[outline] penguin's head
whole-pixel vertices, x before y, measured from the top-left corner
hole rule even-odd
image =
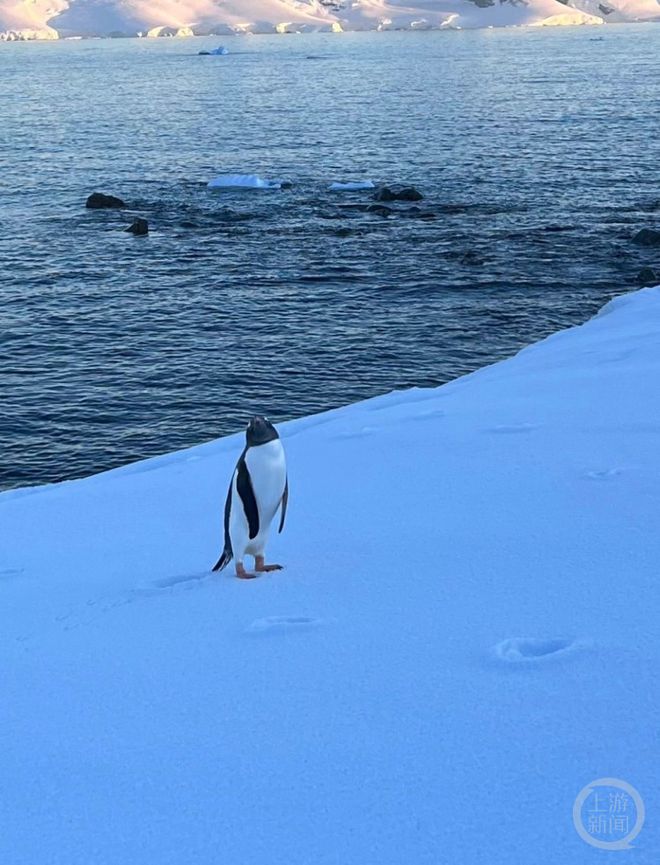
[[[278,433],[273,425],[268,419],[261,416],[255,416],[250,421],[247,427],[246,434],[246,440],[248,447],[261,445],[279,438]]]

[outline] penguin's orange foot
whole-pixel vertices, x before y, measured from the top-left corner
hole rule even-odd
[[[278,571],[283,569],[283,566],[276,564],[272,564],[266,565],[264,557],[258,556],[260,557],[255,557],[255,571],[259,573]]]
[[[236,566],[236,574],[237,578],[242,579],[252,579],[256,578],[257,574],[247,572],[242,564],[238,563]]]

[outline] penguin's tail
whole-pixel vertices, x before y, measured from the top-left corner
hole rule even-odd
[[[219,559],[212,569],[213,572],[220,571],[224,569],[228,565],[231,560],[233,556],[231,550],[224,549]]]

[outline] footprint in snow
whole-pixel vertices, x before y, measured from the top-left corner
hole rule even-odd
[[[377,430],[373,427],[365,426],[358,429],[342,431],[336,434],[334,438],[341,439],[352,439],[364,437],[374,434]]]
[[[245,631],[250,634],[287,633],[295,631],[309,630],[322,624],[322,620],[316,618],[304,616],[270,616],[254,620]]]
[[[139,594],[155,594],[167,590],[174,590],[179,589],[183,590],[195,588],[201,581],[210,576],[210,571],[173,575],[158,578],[144,583],[135,590]]]
[[[558,638],[525,638],[517,637],[503,640],[492,648],[492,653],[498,661],[508,664],[522,664],[526,665],[542,663],[562,657],[574,652],[579,648],[579,644],[570,639]]]
[[[585,477],[592,480],[601,481],[605,481],[610,480],[620,475],[624,470],[620,468],[610,468],[612,469],[595,470],[586,472]]]
[[[436,389],[421,389],[413,388],[396,391],[381,398],[373,398],[377,404],[366,407],[368,411],[376,412],[385,411],[406,404],[417,404],[437,399],[437,393]]]
[[[513,434],[528,433],[533,431],[538,428],[538,425],[524,422],[523,423],[511,424],[503,424],[485,428],[484,432],[499,434]]]
[[[0,580],[10,580],[15,578],[24,573],[24,569],[20,568],[10,568],[8,569],[0,570]]]
[[[424,411],[417,414],[414,419],[417,420],[426,420],[436,418],[444,417],[447,413],[442,409],[431,409]]]

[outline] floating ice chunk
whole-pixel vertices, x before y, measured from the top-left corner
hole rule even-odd
[[[210,56],[212,55],[217,56],[226,55],[229,53],[227,48],[223,46],[219,46],[215,49],[199,51],[198,54],[201,56]]]
[[[211,189],[232,188],[273,189],[281,189],[283,184],[282,180],[274,180],[264,179],[252,174],[229,174],[225,175],[220,175],[212,180],[206,185]]]
[[[368,180],[367,181],[345,182],[347,183],[339,182],[333,182],[329,187],[329,191],[354,191],[370,189],[374,189],[375,185],[372,181]]]

